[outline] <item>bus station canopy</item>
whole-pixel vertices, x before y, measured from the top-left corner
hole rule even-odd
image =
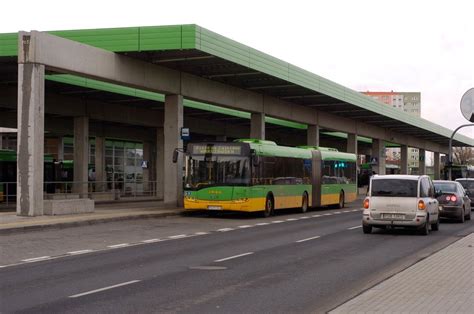
[[[204,78],[277,98],[292,103],[311,108],[338,116],[359,121],[431,142],[447,147],[452,131],[427,120],[417,117],[380,103],[369,97],[312,73],[196,25],[178,25],[174,26],[162,26],[80,30],[52,31],[48,33],[151,63],[192,74]],[[94,96],[103,101],[121,102],[134,98],[138,105],[153,107],[156,102],[164,99],[162,95],[82,78],[76,76],[52,73],[46,75],[48,90],[64,94],[72,94],[79,97],[92,89],[98,92]],[[17,80],[18,33],[0,34],[0,85],[15,85]],[[189,116],[198,116],[202,119],[212,120],[222,118],[248,121],[251,113],[244,112],[188,100],[186,104]],[[474,146],[474,139],[459,134],[454,137],[453,146]],[[298,129],[306,129],[307,125],[295,122],[276,119],[272,121],[270,116],[270,123]]]

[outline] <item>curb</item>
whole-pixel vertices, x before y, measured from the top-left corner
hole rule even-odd
[[[181,215],[182,213],[180,210],[175,212],[157,213],[142,214],[104,218],[92,219],[80,221],[63,222],[34,225],[23,226],[15,227],[0,228],[0,234],[10,234],[26,232],[31,231],[36,231],[52,229],[61,229],[66,228],[83,226],[104,223],[120,221],[144,219],[165,217]]]

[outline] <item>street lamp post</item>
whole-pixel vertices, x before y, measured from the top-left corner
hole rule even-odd
[[[450,138],[449,143],[449,147],[448,162],[448,166],[449,166],[448,170],[448,174],[449,176],[448,178],[451,182],[452,178],[452,168],[451,170],[452,162],[452,140],[454,136],[458,130],[464,127],[470,126],[474,126],[474,124],[464,124],[466,125],[462,125],[455,129]]]

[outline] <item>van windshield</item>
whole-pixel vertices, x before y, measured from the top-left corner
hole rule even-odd
[[[394,197],[417,197],[417,190],[418,180],[390,179],[377,179],[371,181],[371,196]]]

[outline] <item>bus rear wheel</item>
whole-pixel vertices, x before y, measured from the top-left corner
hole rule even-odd
[[[266,218],[272,215],[273,215],[274,207],[273,196],[269,194],[270,195],[267,195],[265,203],[265,207],[262,215]]]
[[[307,192],[304,192],[302,198],[302,202],[301,211],[302,213],[306,213],[308,209],[309,205],[308,205],[309,203],[308,196]]]

